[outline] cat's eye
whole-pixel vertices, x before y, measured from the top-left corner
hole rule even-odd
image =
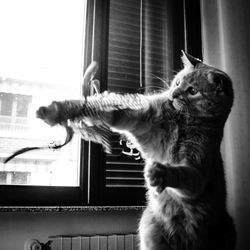
[[[193,87],[189,87],[188,90],[187,90],[189,94],[194,96],[195,95],[199,92],[198,91],[197,89]]]
[[[179,86],[180,85],[180,81],[179,78],[176,82],[176,86]]]

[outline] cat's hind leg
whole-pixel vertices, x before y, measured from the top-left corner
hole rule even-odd
[[[140,221],[139,230],[140,250],[171,250],[171,249],[164,235],[162,227],[156,220],[153,214],[148,207],[144,212]]]

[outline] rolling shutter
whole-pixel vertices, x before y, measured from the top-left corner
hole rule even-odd
[[[160,88],[164,87],[166,78],[170,78],[173,71],[175,54],[173,52],[173,11],[176,6],[172,3],[180,1],[151,0],[147,1],[141,0],[110,0],[109,29],[108,54],[108,72],[107,87],[109,91],[121,93],[143,93],[156,90]],[[114,135],[113,146],[113,154],[106,155],[105,164],[105,192],[103,192],[104,199],[107,204],[140,205],[144,203],[145,197],[145,191],[143,173],[144,162],[137,159],[137,150],[126,147],[125,141],[120,141],[119,135]]]
[[[118,0],[111,0],[110,3],[109,37],[108,71],[108,89],[111,91],[120,92],[122,93],[127,92],[131,93],[136,92],[140,89],[140,59],[141,61],[140,53],[140,19],[140,0],[135,1],[131,0],[126,1]]]
[[[107,86],[109,91],[121,93],[136,93],[140,91],[141,87],[141,50],[140,46],[141,42],[140,30],[141,28],[140,24],[141,20],[140,11],[140,1],[136,0],[137,1],[130,0],[126,1],[118,0],[110,0],[109,32],[108,65],[108,84]],[[126,147],[126,140],[121,141],[121,137],[118,135],[114,135],[113,146],[113,153],[106,155],[105,184],[105,199],[109,204],[114,200],[119,203],[125,205],[139,205],[143,204],[145,193],[143,173],[143,162],[135,160],[133,156],[129,156],[123,153],[123,151],[130,153],[130,149]]]

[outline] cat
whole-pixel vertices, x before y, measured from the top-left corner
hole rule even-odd
[[[144,176],[147,189],[147,204],[139,224],[139,242],[141,250],[234,250],[236,242],[236,233],[233,221],[226,209],[226,188],[222,158],[220,152],[220,146],[223,135],[223,128],[233,104],[233,92],[232,81],[226,73],[218,69],[208,65],[188,54],[183,52],[182,60],[184,68],[173,78],[170,88],[160,93],[149,95],[122,95],[111,93],[98,94],[83,101],[76,101],[54,102],[48,107],[41,107],[37,112],[37,116],[51,125],[64,124],[68,119],[76,124],[82,121],[96,125],[102,124],[114,131],[126,135],[136,146],[145,161]]]

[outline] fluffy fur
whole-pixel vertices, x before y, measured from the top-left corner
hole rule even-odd
[[[232,83],[229,77],[222,71],[207,65],[189,55],[184,53],[182,58],[184,67],[175,77],[169,89],[161,93],[147,96],[137,95],[100,94],[83,101],[67,102],[55,102],[47,108],[43,107],[38,110],[38,117],[52,125],[65,123],[69,119],[76,124],[82,121],[98,126],[102,125],[117,132],[124,133],[136,144],[146,163],[144,173],[147,189],[147,206],[142,216],[139,227],[140,243],[141,250],[235,250],[235,231],[233,222],[226,210],[226,191],[223,164],[220,152],[220,146],[223,135],[224,124],[230,112],[233,102],[233,94]]]

